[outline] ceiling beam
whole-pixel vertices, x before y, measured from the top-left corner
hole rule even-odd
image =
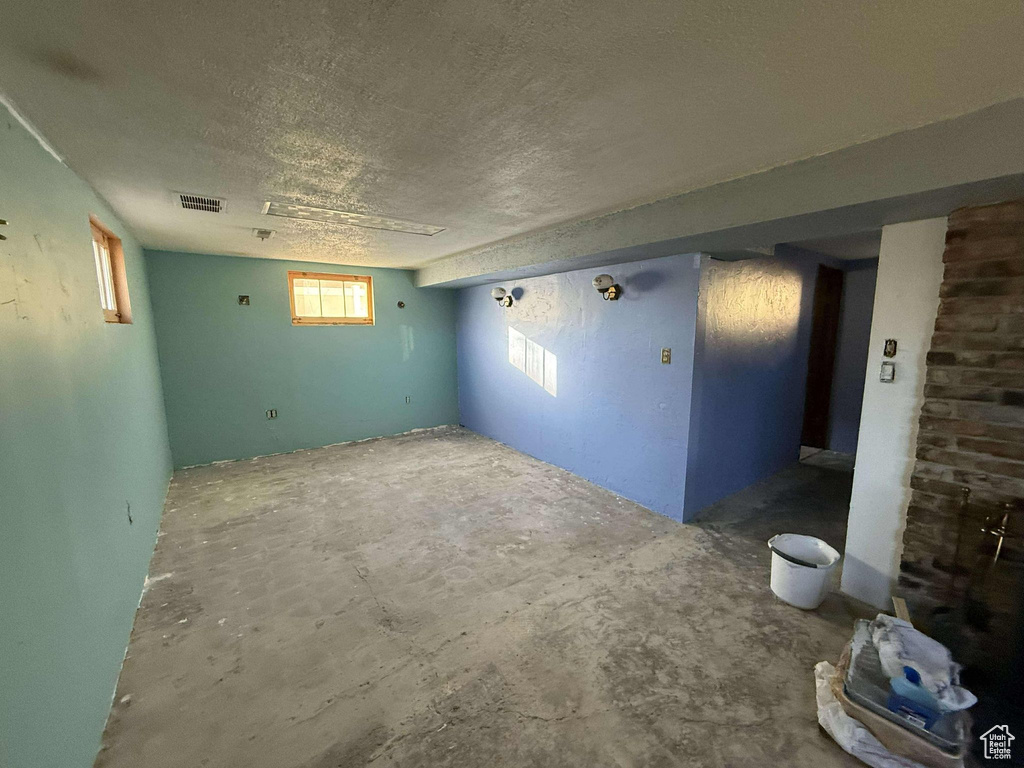
[[[944,215],[961,206],[1024,196],[1024,146],[1018,129],[1024,124],[1024,99],[1014,99],[972,113],[658,201],[588,219],[577,220],[445,257],[421,267],[416,274],[417,285],[455,287],[698,251],[732,251],[763,247],[777,243],[861,232],[897,222]]]

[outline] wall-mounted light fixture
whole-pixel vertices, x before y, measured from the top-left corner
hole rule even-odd
[[[614,282],[614,278],[610,275],[606,274],[601,274],[594,278],[593,285],[602,295],[605,300],[616,300],[621,297],[622,290],[620,286]]]
[[[513,304],[513,297],[507,293],[505,289],[501,287],[496,287],[491,290],[491,296],[497,301],[499,305],[506,307],[511,307]]]

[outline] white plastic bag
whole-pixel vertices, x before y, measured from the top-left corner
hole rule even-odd
[[[919,763],[893,754],[885,747],[858,721],[846,713],[832,691],[830,681],[835,674],[835,668],[829,663],[823,660],[814,667],[818,722],[843,750],[874,768],[926,768]]]
[[[880,613],[871,624],[872,639],[878,651],[880,661],[884,672],[889,678],[902,676],[904,666],[910,666],[920,674],[921,685],[934,694],[944,712],[956,711],[966,709],[977,703],[977,697],[966,689],[959,686],[959,676],[960,666],[954,662],[951,653],[945,646],[915,629],[909,622]]]

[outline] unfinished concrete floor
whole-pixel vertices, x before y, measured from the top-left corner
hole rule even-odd
[[[182,471],[172,481],[148,591],[142,601],[98,764],[108,768],[204,766],[262,768],[356,768],[367,765],[484,767],[501,766],[857,766],[816,725],[812,666],[819,659],[835,659],[851,631],[854,608],[833,594],[819,612],[806,613],[778,602],[768,589],[768,551],[763,542],[720,530],[677,524],[569,474],[462,429],[431,432]]]

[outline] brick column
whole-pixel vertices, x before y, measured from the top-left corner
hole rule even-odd
[[[964,592],[968,579],[986,562],[978,557],[979,545],[995,539],[981,532],[982,520],[1006,502],[1024,498],[1024,200],[957,211],[949,217],[939,308],[929,354],[915,468],[911,480],[912,494],[905,531],[899,590],[925,625],[937,615],[948,614],[964,621]],[[1015,622],[1020,610],[1020,564],[1024,562],[1020,541],[1005,540],[1000,563],[983,580],[987,606],[995,615]],[[972,505],[961,516],[960,501],[962,487],[970,488]]]

